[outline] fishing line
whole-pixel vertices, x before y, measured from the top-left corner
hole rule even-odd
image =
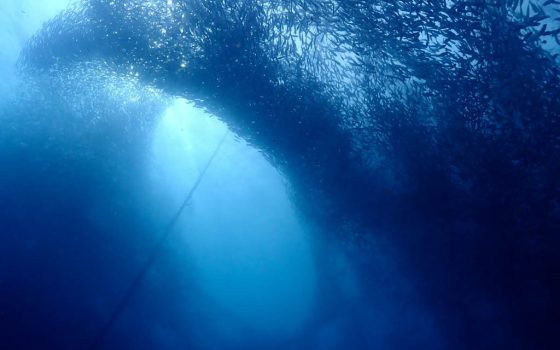
[[[153,264],[161,252],[161,250],[186,206],[187,206],[196,190],[199,186],[207,171],[216,156],[220,150],[230,131],[226,131],[217,145],[217,146],[185,198],[181,205],[167,225],[162,235],[158,240],[151,253],[138,273],[132,281],[122,298],[101,330],[94,340],[89,349],[94,350],[98,349],[104,339],[111,329],[118,316],[122,313],[134,295],[135,291],[138,289],[146,274]]]

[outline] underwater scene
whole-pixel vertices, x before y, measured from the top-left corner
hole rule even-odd
[[[0,0],[0,349],[4,350],[210,350],[214,349],[409,350],[560,350],[560,0]]]

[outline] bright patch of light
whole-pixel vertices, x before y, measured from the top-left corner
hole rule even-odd
[[[235,316],[235,322],[260,333],[276,337],[291,336],[303,326],[312,309],[315,283],[315,270],[309,240],[290,203],[282,177],[264,158],[259,152],[230,135],[209,170],[190,205],[183,214],[178,230],[193,261],[196,280],[209,297]],[[170,213],[177,208],[194,182],[226,130],[224,124],[183,100],[177,100],[166,112],[155,132],[152,155],[152,178],[156,191],[168,199]]]
[[[2,59],[7,59],[15,61],[22,47],[41,27],[47,21],[75,2],[75,0],[4,0],[0,2],[0,26],[2,29],[0,32],[1,53]]]
[[[0,81],[0,94],[6,89],[15,74],[15,64],[23,47],[32,36],[40,30],[41,26],[76,0],[1,0],[0,5],[0,75],[3,81]]]

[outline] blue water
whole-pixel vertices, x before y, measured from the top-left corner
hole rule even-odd
[[[4,0],[0,7],[0,349],[478,349],[559,349],[560,311],[556,295],[560,295],[560,88],[558,3],[550,1],[470,1],[215,0],[52,0],[30,1]]]

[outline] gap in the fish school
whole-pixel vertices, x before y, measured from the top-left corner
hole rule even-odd
[[[225,311],[219,318],[229,314],[222,321],[209,316],[211,327],[221,327],[222,337],[235,326],[267,336],[290,338],[301,330],[312,313],[315,291],[315,270],[310,234],[289,200],[286,181],[260,152],[230,133],[177,224],[170,244],[174,250],[185,253],[192,265],[185,270],[204,295]],[[155,128],[148,162],[149,186],[156,208],[171,215],[181,203],[227,130],[227,126],[216,118],[186,100],[177,98],[168,108]]]

